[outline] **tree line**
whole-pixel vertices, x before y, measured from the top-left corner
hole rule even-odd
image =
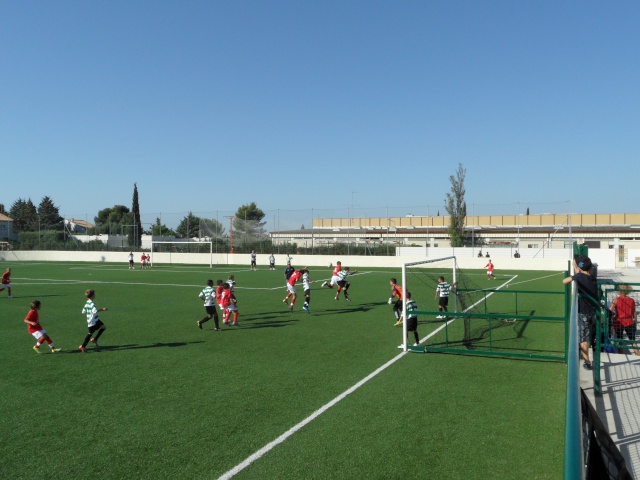
[[[224,226],[216,219],[204,218],[189,212],[179,223],[175,230],[162,223],[160,218],[156,218],[155,223],[143,225],[141,221],[137,184],[134,183],[134,188],[131,208],[120,204],[100,210],[93,220],[95,226],[86,232],[91,235],[106,234],[118,235],[123,234],[127,236],[131,245],[140,245],[142,234],[157,236],[185,238],[207,238],[218,239],[229,235]],[[51,197],[45,195],[37,207],[31,199],[18,198],[6,212],[4,204],[0,204],[0,213],[5,214],[13,220],[13,231],[20,236],[24,234],[47,231],[64,233],[65,229],[64,220]],[[246,238],[266,237],[264,218],[265,214],[254,202],[239,207],[232,219],[232,233]]]

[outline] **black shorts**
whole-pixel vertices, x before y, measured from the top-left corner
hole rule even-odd
[[[305,289],[304,291],[304,295],[308,297],[310,296],[310,289]]]
[[[614,325],[614,334],[615,338],[620,339],[624,339],[624,333],[625,331],[629,340],[635,340],[637,327],[635,322],[627,326],[623,326],[619,324]]]
[[[206,313],[214,317],[217,317],[217,311],[216,306],[205,306]]]
[[[407,331],[416,331],[417,329],[418,322],[417,317],[409,317],[407,321]]]
[[[254,260],[251,261],[251,266],[255,266],[256,265],[256,261]]]
[[[438,301],[438,305],[442,307],[447,307],[448,305],[449,297],[444,297],[440,296]]]
[[[348,287],[350,284],[351,283],[344,280],[341,280],[337,282],[338,286],[340,286],[342,288],[348,288]]]
[[[98,330],[105,325],[103,323],[101,320],[99,320],[93,325],[88,327],[88,332],[92,334],[93,333]]]

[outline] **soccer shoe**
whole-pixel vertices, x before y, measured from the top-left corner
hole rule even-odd
[[[90,340],[91,344],[92,342],[96,348],[100,348],[99,347],[97,340],[95,338],[91,338]]]
[[[302,308],[306,313],[310,313],[308,306],[303,306]]]
[[[197,325],[199,329],[202,329],[203,328],[201,323],[199,322],[201,321],[197,321]]]
[[[284,300],[283,298],[283,303],[287,303],[287,298],[285,298]]]
[[[399,344],[397,348],[400,349],[404,349],[405,347],[405,346],[401,344],[400,346]]]
[[[219,331],[222,329],[218,328],[214,328],[214,331]]]
[[[82,353],[85,353],[86,351],[85,347],[82,344],[81,346],[80,344],[79,349]]]
[[[239,326],[239,323],[237,322],[233,322],[233,324],[231,325],[235,326]]]
[[[40,348],[36,346],[33,346],[34,351],[36,351],[36,353],[41,353]]]
[[[417,342],[412,345],[414,346],[419,346],[419,342],[418,344]]]
[[[337,302],[339,299],[339,297],[336,296],[335,299]]]
[[[229,324],[229,322],[227,321],[223,321],[223,324],[228,326]]]
[[[350,302],[351,300],[349,298],[345,298],[345,301]]]
[[[592,370],[592,367],[591,363],[585,362],[584,361],[583,368],[587,370]]]
[[[62,349],[59,347],[55,348],[55,347],[51,349],[51,353],[56,353],[61,351]]]
[[[323,287],[327,286],[327,282],[325,280],[321,285],[321,287]]]
[[[294,309],[293,305],[291,305],[289,306],[289,310],[292,314],[294,310]]]
[[[437,318],[435,319],[441,319],[445,318],[444,316],[440,315],[439,315],[435,317]]]

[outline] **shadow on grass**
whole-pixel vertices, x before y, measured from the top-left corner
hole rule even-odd
[[[158,348],[167,347],[171,348],[178,347],[183,347],[192,344],[204,343],[204,341],[196,341],[194,342],[175,342],[163,343],[161,342],[148,345],[131,344],[123,345],[111,345],[96,347],[93,348],[88,345],[86,352],[90,353],[97,352],[95,353],[104,352],[126,350],[131,350],[153,348]],[[65,353],[84,353],[79,350],[72,350]]]

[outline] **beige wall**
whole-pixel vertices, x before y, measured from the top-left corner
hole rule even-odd
[[[619,225],[640,225],[640,213],[621,213],[619,214],[562,214],[520,215],[476,216],[468,216],[465,220],[465,226],[535,226],[568,225],[570,220],[572,226],[596,226]],[[391,217],[355,218],[317,218],[313,220],[313,227],[318,228],[372,227],[377,226],[386,228],[414,226],[419,227],[446,227],[450,224],[448,216],[414,216],[412,217]]]

